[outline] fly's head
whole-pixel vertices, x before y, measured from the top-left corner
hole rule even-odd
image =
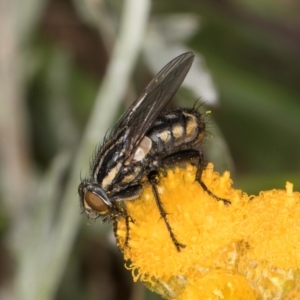
[[[91,219],[95,219],[101,216],[105,216],[109,215],[112,205],[112,203],[103,189],[96,183],[91,183],[85,180],[80,183],[78,187],[78,191],[80,198],[80,203],[87,216]]]

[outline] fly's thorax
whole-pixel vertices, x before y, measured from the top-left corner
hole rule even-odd
[[[195,109],[187,109],[175,108],[177,109],[168,110],[162,113],[147,133],[147,136],[152,140],[153,144],[151,154],[155,154],[155,152],[162,153],[169,153],[193,146],[198,144],[205,138],[205,124],[202,115]]]
[[[100,149],[97,153],[92,165],[91,166],[91,176],[94,182],[96,182],[100,185],[102,189],[107,190],[113,185],[117,178],[124,164],[124,160],[125,152],[127,148],[126,138],[128,129],[124,127],[124,129],[113,135],[108,139],[104,143]]]
[[[110,192],[113,194],[125,189],[126,188],[131,185],[138,184],[140,181],[142,177],[144,177],[145,170],[144,161],[141,161],[137,162],[133,162],[129,165],[122,168],[116,181]]]
[[[116,148],[117,151],[111,156],[110,162],[107,166],[106,176],[102,177],[101,186],[104,190],[114,193],[118,192],[126,187],[135,183],[139,181],[144,175],[144,171],[145,159],[152,147],[152,143],[151,139],[146,136],[144,136],[139,145],[128,159],[124,161],[125,152],[129,150],[126,146],[121,149],[117,147],[113,147],[110,149],[114,150]]]
[[[98,152],[91,168],[92,172],[92,181],[97,183],[106,194],[112,197],[129,186],[137,183],[144,175],[144,169],[145,159],[152,147],[152,141],[149,137],[145,136],[141,139],[139,145],[132,154],[128,157],[127,153],[130,149],[131,145],[128,145],[127,139],[126,128],[124,130],[120,130],[119,134],[116,134],[112,136],[106,141]]]

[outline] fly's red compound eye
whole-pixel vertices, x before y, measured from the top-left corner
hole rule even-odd
[[[98,196],[92,192],[91,191],[87,191],[84,196],[85,206],[85,207],[87,210],[91,209],[97,212],[102,215],[105,215],[109,213],[109,206]]]

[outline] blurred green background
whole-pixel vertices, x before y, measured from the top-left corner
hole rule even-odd
[[[172,105],[191,106],[197,99],[206,106],[202,110],[211,110],[208,126],[212,137],[205,142],[204,149],[207,161],[214,161],[217,171],[231,170],[235,187],[251,194],[274,188],[284,189],[286,180],[293,182],[295,191],[300,189],[300,1],[296,0],[279,1],[213,0],[192,1],[166,0],[155,1],[137,0],[118,1],[88,0],[32,0],[28,1],[0,0],[0,189],[0,299],[104,299],[161,299],[157,295],[148,291],[139,283],[134,284],[114,243],[111,226],[89,221],[81,213],[76,189],[81,177],[88,175],[88,163],[94,148],[115,120],[143,89],[154,74],[175,56],[185,51],[192,51],[198,56],[191,75],[195,82],[180,90]],[[128,26],[126,20],[134,22]]]

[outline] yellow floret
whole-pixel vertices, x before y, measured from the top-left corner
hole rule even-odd
[[[203,173],[202,180],[214,195],[231,201],[231,205],[227,206],[207,194],[195,180],[195,168],[191,166],[181,169],[168,170],[167,175],[161,177],[157,186],[162,204],[168,213],[167,218],[178,241],[187,246],[179,252],[176,250],[166,226],[159,212],[150,186],[146,186],[139,200],[125,202],[130,217],[135,221],[129,223],[130,231],[128,247],[124,246],[126,231],[125,221],[121,219],[118,223],[118,231],[119,245],[127,262],[127,268],[131,270],[135,280],[142,280],[152,289],[168,299],[188,300],[201,299],[243,299],[300,299],[300,194],[292,191],[292,184],[287,183],[286,190],[274,190],[262,192],[257,197],[251,197],[239,190],[233,189],[229,173],[225,172],[222,176],[213,171],[213,165],[209,164]]]

